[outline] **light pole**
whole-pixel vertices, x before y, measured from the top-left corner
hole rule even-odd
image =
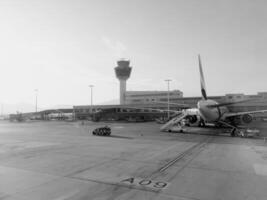
[[[93,100],[93,89],[94,85],[89,85],[89,86],[91,89],[91,108],[92,110]]]
[[[37,114],[37,107],[38,93],[38,89],[33,90],[35,91],[35,111]]]
[[[170,90],[169,85],[171,80],[169,79],[164,80],[167,82],[168,90],[168,95],[167,93],[168,97],[167,96],[168,100],[168,120],[170,116],[170,114],[169,112],[170,108],[169,104],[170,106],[169,101],[169,88]]]

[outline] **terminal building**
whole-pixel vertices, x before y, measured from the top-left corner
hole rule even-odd
[[[181,99],[183,96],[183,92],[182,92],[179,90],[174,90],[170,91],[130,91],[126,91],[125,94],[125,100],[126,104],[148,104],[158,102],[167,101],[168,99],[168,94],[169,96],[169,100],[171,101],[175,101]]]
[[[163,91],[127,91],[126,82],[130,77],[132,70],[129,60],[119,60],[116,67],[114,68],[117,79],[118,78],[120,85],[120,105],[82,105],[73,107],[76,119],[81,119],[92,118],[97,121],[102,119],[107,120],[154,120],[155,118],[168,116],[166,112],[160,112],[148,109],[150,108],[166,110],[168,99],[170,103],[184,104],[188,105],[188,107],[196,107],[198,102],[202,97],[183,97],[183,92],[179,90]],[[256,110],[267,109],[267,92],[259,92],[254,95],[247,95],[242,93],[236,94],[228,94],[220,96],[209,96],[209,99],[213,99],[220,103],[225,102],[232,102],[246,100],[251,100],[246,102],[229,106],[229,110],[233,112],[238,112]],[[170,109],[178,110],[183,108],[176,105],[170,104]],[[264,114],[258,114],[259,117],[267,117],[266,113]],[[166,102],[166,105],[161,103],[158,102]]]

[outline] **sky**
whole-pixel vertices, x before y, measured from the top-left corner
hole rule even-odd
[[[267,71],[267,33],[267,14],[266,10],[267,2],[262,0],[137,0],[12,0],[0,0],[0,67],[1,71],[0,86],[0,104],[35,104],[35,89],[38,89],[38,108],[46,108],[58,105],[81,105],[90,104],[91,97],[89,85],[93,85],[93,104],[102,104],[119,98],[119,83],[115,76],[114,69],[117,65],[117,60],[122,58],[131,60],[132,73],[127,83],[127,90],[167,90],[165,79],[171,79],[170,90],[178,89],[184,92],[184,96],[200,96],[200,88],[197,55],[201,55],[203,68],[205,76],[208,96],[221,95],[228,93],[236,93],[255,94],[262,91],[267,91],[266,77]]]

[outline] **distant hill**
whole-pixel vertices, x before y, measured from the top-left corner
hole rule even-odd
[[[10,114],[18,112],[16,111],[21,112],[34,112],[35,110],[35,105],[33,105],[28,103],[20,102],[22,103],[13,104],[9,104],[3,103],[2,109],[2,113],[5,114]]]
[[[10,104],[5,104],[7,103],[3,104],[3,109],[2,113],[6,115],[7,114],[13,114],[19,112],[25,113],[26,112],[35,112],[35,105],[26,103]],[[73,108],[73,105],[54,105],[56,106],[46,107],[38,107],[38,111],[52,109],[60,109],[64,108],[68,109],[69,108]]]
[[[3,114],[13,114],[19,112],[25,113],[26,112],[35,112],[35,105],[27,103],[21,102],[22,103],[13,104],[9,104],[3,103]],[[73,105],[53,105],[55,106],[39,107],[38,106],[38,111],[44,110],[55,109],[64,109],[62,108],[68,109],[73,108]],[[115,105],[119,104],[119,99],[114,99],[112,100],[106,101],[99,103],[96,104],[98,105]]]
[[[73,105],[56,105],[54,106],[53,106],[45,108],[43,109],[60,109],[67,108],[65,109],[73,108]]]

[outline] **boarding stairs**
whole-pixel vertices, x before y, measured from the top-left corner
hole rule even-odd
[[[182,113],[170,120],[166,123],[160,127],[160,131],[167,131],[172,127],[175,125],[176,125],[180,124],[181,126],[180,122],[188,115],[184,112],[182,112]]]

